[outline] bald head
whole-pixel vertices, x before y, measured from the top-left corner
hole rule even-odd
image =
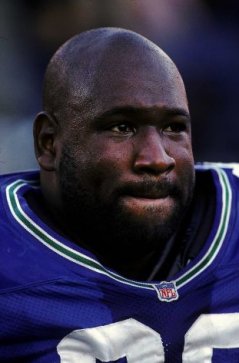
[[[89,110],[92,104],[97,102],[97,94],[101,94],[103,89],[113,82],[116,77],[120,77],[126,80],[129,76],[134,76],[140,66],[144,74],[144,67],[152,70],[156,68],[158,77],[162,85],[166,82],[168,88],[168,80],[173,77],[179,79],[183,86],[180,75],[171,59],[156,45],[144,37],[134,32],[118,28],[100,28],[84,32],[75,36],[62,45],[54,55],[49,64],[46,72],[44,84],[44,94],[43,99],[44,109],[50,113],[65,115],[70,108],[77,104],[77,108],[82,110]],[[155,72],[152,72],[151,77],[148,77],[148,87],[150,87],[150,83],[155,81]]]

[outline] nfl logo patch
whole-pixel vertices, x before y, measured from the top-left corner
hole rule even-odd
[[[177,290],[175,283],[173,281],[169,282],[163,281],[163,282],[153,285],[153,286],[157,293],[159,300],[162,301],[169,302],[177,300],[179,296]]]

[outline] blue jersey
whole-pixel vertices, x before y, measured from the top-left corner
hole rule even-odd
[[[39,188],[39,173],[23,173],[0,177],[0,321],[0,363],[96,363],[100,362],[135,363],[228,363],[239,362],[239,171],[238,167],[222,167],[215,164],[198,166],[196,171],[203,176],[210,173],[216,192],[216,211],[209,235],[197,257],[178,273],[169,281],[156,281],[150,282],[134,281],[123,277],[102,265],[93,254],[65,239],[47,226],[29,207],[24,196],[27,191]]]

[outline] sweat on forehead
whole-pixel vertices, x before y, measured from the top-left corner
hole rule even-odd
[[[129,71],[133,73],[137,66],[143,67],[144,63],[157,63],[159,72],[166,69],[172,69],[175,71],[176,67],[169,57],[157,46],[149,40],[142,36],[134,32],[128,30],[117,28],[99,28],[84,32],[75,36],[62,45],[53,56],[47,68],[44,81],[44,88],[43,99],[44,109],[49,112],[57,112],[61,107],[61,112],[66,109],[70,97],[73,98],[75,93],[77,96],[78,107],[91,102],[92,90],[98,87],[99,80],[105,77],[109,83],[111,78]],[[99,89],[102,87],[102,82],[100,81]],[[169,74],[172,72],[165,72]]]

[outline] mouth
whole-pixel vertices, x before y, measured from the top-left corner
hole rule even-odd
[[[170,193],[167,191],[160,190],[162,191],[157,191],[139,192],[133,192],[125,195],[127,196],[125,197],[129,197],[137,199],[154,200],[163,199],[169,197]]]
[[[165,208],[171,208],[175,202],[176,194],[177,187],[176,189],[174,185],[167,183],[151,183],[149,182],[147,183],[130,185],[121,190],[121,199],[123,203],[129,208],[143,208],[152,207],[157,208],[157,207],[161,210]]]
[[[167,194],[156,194],[158,195],[152,194],[149,194],[145,195],[126,195],[122,197],[123,203],[128,206],[128,208],[132,209],[151,208],[158,208],[162,209],[167,208],[171,205],[173,201],[171,196]]]
[[[131,198],[133,198],[141,200],[151,200],[151,201],[155,200],[159,200],[167,198],[173,195],[173,190],[172,186],[159,185],[155,184],[151,186],[146,184],[147,185],[139,186],[135,187],[137,188],[131,188],[130,190],[126,190],[123,196]]]

